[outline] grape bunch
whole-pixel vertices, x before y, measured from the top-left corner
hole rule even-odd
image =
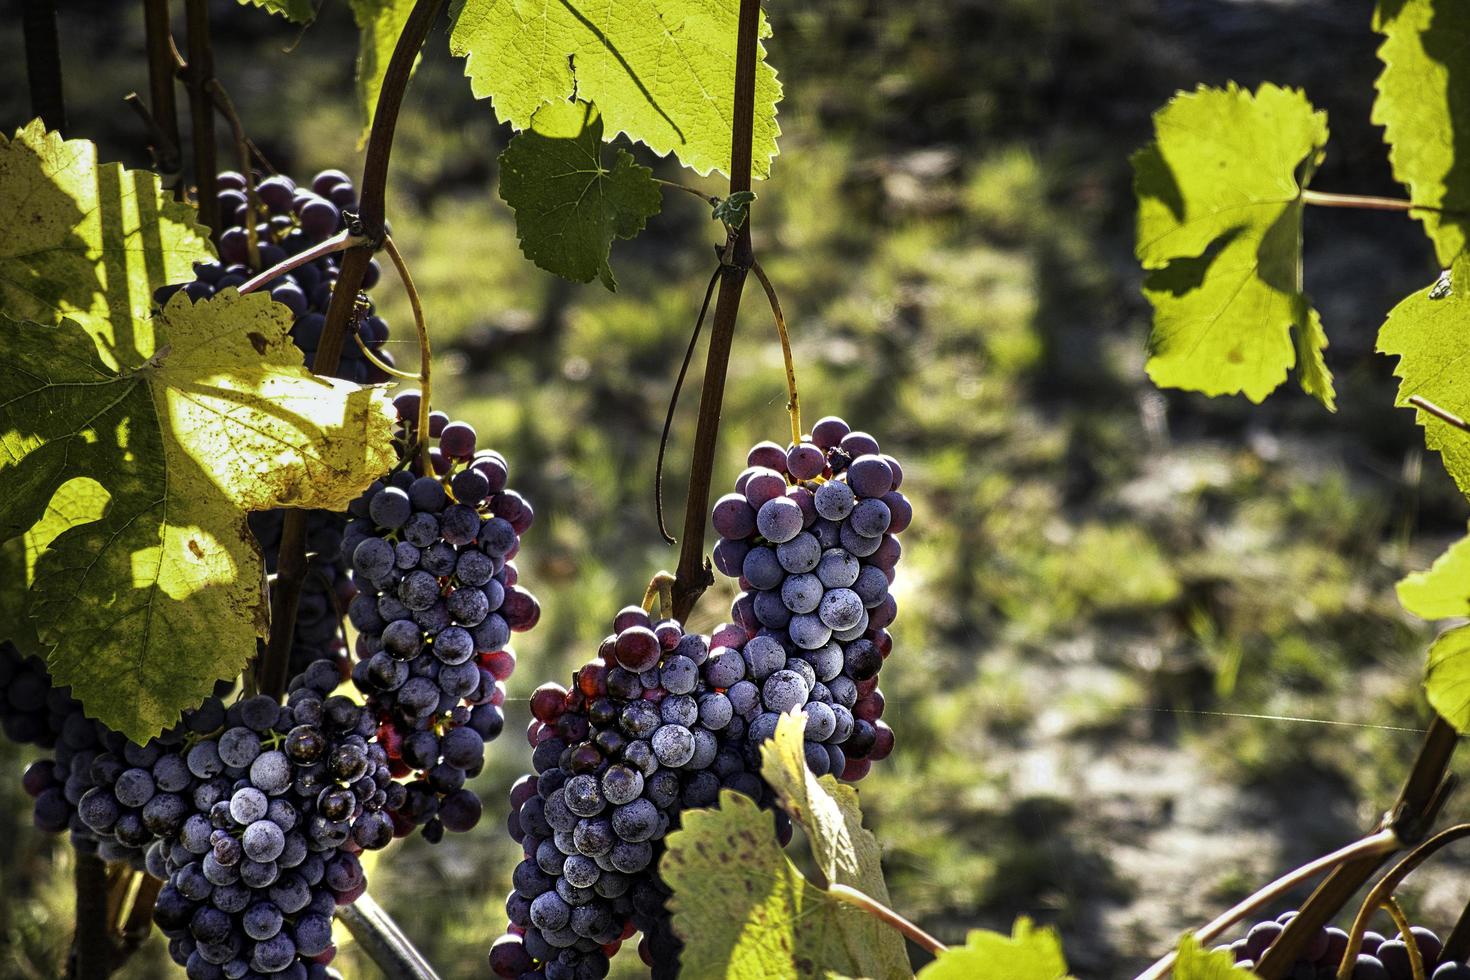
[[[848,781],[860,779],[893,749],[893,731],[881,720],[885,699],[877,686],[879,672],[893,645],[888,629],[898,610],[890,590],[901,551],[897,536],[911,523],[912,508],[900,489],[904,472],[895,458],[880,453],[877,440],[836,417],[825,417],[814,426],[810,438],[786,449],[768,441],[753,447],[734,490],[715,503],[711,521],[721,537],[713,553],[715,567],[737,580],[743,590],[732,605],[732,618],[749,633],[744,656],[763,697],[772,683],[790,692],[777,698],[779,705],[809,706],[808,759],[818,774],[830,771]],[[811,668],[801,672],[806,694],[783,673],[782,662],[793,656]],[[767,738],[782,707],[753,722]],[[812,743],[840,746],[825,762]],[[733,673],[715,686],[733,688],[744,678],[735,677]],[[755,692],[739,689],[738,704],[751,704]]]
[[[0,641],[0,708],[0,729],[8,739],[17,744],[51,748],[56,745],[67,721],[80,708],[66,688],[54,688],[45,663],[36,656],[23,656],[12,641]]]
[[[1400,934],[1388,940],[1381,933],[1366,931],[1350,976],[1352,980],[1412,980],[1413,975],[1408,945]],[[1336,977],[1349,945],[1349,934],[1336,926],[1318,929],[1288,976],[1305,980],[1329,980]],[[1238,967],[1251,969],[1297,913],[1290,910],[1275,919],[1254,924],[1243,938],[1215,949],[1232,953]],[[1423,927],[1412,927],[1411,931],[1423,961],[1425,976],[1435,980],[1470,980],[1470,963],[1441,959],[1443,943],[1433,931]]]
[[[247,698],[219,711],[220,725],[208,736],[185,740],[185,749],[169,757],[181,759],[194,783],[174,824],[148,849],[148,871],[166,878],[155,905],[154,920],[168,938],[170,956],[198,980],[259,976],[296,980],[323,977],[335,951],[330,938],[335,907],[355,901],[367,888],[359,852],[384,847],[394,838],[389,808],[402,802],[403,787],[394,782],[386,753],[371,738],[377,725],[371,714],[347,697],[331,694],[339,679],[331,664],[318,663],[294,680],[285,706],[265,695]]]
[[[154,300],[161,305],[180,290],[196,302],[226,288],[242,286],[250,277],[334,236],[346,227],[345,211],[356,207],[356,191],[347,175],[339,170],[325,170],[313,177],[309,189],[299,187],[288,177],[279,174],[256,180],[254,194],[262,211],[252,216],[245,176],[229,170],[218,176],[218,200],[223,228],[218,239],[219,261],[194,263],[195,279],[189,283],[166,285],[155,292]],[[340,252],[303,264],[263,286],[274,300],[288,307],[295,318],[290,334],[311,367],[318,347],[340,267]],[[353,326],[365,345],[382,361],[392,366],[392,356],[382,348],[390,336],[387,324],[375,312],[365,292],[358,297]],[[366,358],[350,336],[342,347],[341,360],[333,376],[359,383],[382,383],[389,378]],[[362,289],[371,290],[381,275],[376,259],[371,261]],[[258,261],[252,262],[247,229],[253,223],[256,231]]]
[[[545,684],[531,696],[532,722],[528,730],[534,772],[513,785],[508,831],[524,850],[506,906],[510,926],[489,952],[491,969],[498,977],[538,976],[592,980],[607,975],[609,959],[635,930],[645,934],[639,951],[659,976],[675,967],[680,948],[664,905],[669,891],[656,872],[664,838],[686,808],[714,806],[722,786],[761,799],[766,786],[747,762],[746,744],[756,737],[722,682],[730,659],[742,659],[742,650],[718,644],[743,639],[744,630],[730,623],[716,631],[715,640],[684,631],[676,620],[651,621],[645,610],[633,605],[619,612],[597,656],[575,673],[571,689]],[[779,831],[789,840],[790,826],[778,812]],[[775,694],[789,680],[779,677],[767,687]],[[790,672],[800,682],[800,667]]]
[[[33,798],[33,822],[38,829],[54,833],[69,831],[75,847],[113,861],[123,861],[142,866],[143,846],[153,838],[149,828],[163,819],[159,803],[144,811],[143,803],[137,803],[99,832],[82,819],[78,806],[98,784],[114,785],[125,769],[152,765],[158,750],[157,743],[138,748],[118,733],[85,716],[81,704],[70,696],[69,688],[55,687],[43,661],[36,657],[23,657],[9,641],[0,644],[0,684],[5,692],[2,721],[6,736],[21,744],[33,744],[51,750],[50,755],[29,764],[22,778],[23,789]],[[125,785],[123,797],[133,800]]]
[[[326,660],[338,666],[345,681],[349,665],[342,626],[348,605],[355,594],[355,588],[340,555],[341,544],[347,521],[347,516],[324,510],[310,510],[307,515],[307,568],[301,587],[288,670],[290,676],[302,673],[316,660]],[[248,516],[249,527],[263,549],[267,573],[276,572],[285,511],[277,510],[251,512]]]
[[[481,814],[480,800],[463,783],[482,769],[484,745],[503,730],[504,681],[514,669],[515,655],[509,645],[512,633],[531,629],[539,618],[539,606],[532,594],[520,586],[513,560],[534,517],[530,504],[507,486],[508,466],[500,454],[477,450],[474,428],[436,412],[430,416],[429,437],[438,441],[429,454],[432,473],[418,473],[411,464],[375,483],[350,506],[340,554],[351,566],[358,593],[348,606],[348,616],[358,631],[353,679],[380,725],[378,733],[399,776],[416,774],[406,785],[407,805],[393,809],[400,835],[419,826],[430,841],[439,840],[444,831],[466,831],[475,825]],[[410,390],[396,397],[404,459],[413,460],[414,425],[419,409],[419,394]]]

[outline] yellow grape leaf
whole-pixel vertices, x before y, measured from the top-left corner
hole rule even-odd
[[[393,412],[384,391],[316,377],[305,370],[288,334],[291,312],[263,295],[242,296],[230,289],[198,304],[178,293],[155,320],[158,352],[140,367],[109,370],[79,325],[6,322],[2,328],[14,339],[12,368],[0,381],[0,539],[36,529],[58,489],[82,476],[111,496],[100,519],[63,529],[35,558],[29,609],[57,685],[69,685],[93,716],[139,742],[155,734],[208,694],[216,680],[235,676],[254,652],[254,638],[267,627],[260,556],[245,521],[245,512],[281,506],[340,509],[395,461],[391,438]]]
[[[950,948],[918,972],[918,980],[1064,980],[1068,974],[1059,939],[1051,928],[1035,929],[1028,918],[1021,917],[1014,923],[1012,936],[986,930],[971,930],[964,946]]]
[[[1232,84],[1223,90],[1205,87],[1177,96],[1154,115],[1155,141],[1133,156],[1138,207],[1136,255],[1148,273],[1143,291],[1155,310],[1147,371],[1156,384],[1215,395],[1240,393],[1258,403],[1278,387],[1295,365],[1302,388],[1330,409],[1335,406],[1332,379],[1322,355],[1328,343],[1318,315],[1301,288],[1301,192],[1323,155],[1327,134],[1326,114],[1315,110],[1301,92],[1266,84],[1253,94]]]
[[[857,920],[869,918],[865,912],[833,898],[811,884],[783,853],[775,838],[771,815],[741,793],[723,790],[718,808],[685,811],[681,828],[668,836],[658,871],[674,892],[669,901],[674,929],[686,944],[681,959],[683,976],[745,980],[773,977],[876,977],[888,980],[913,976],[906,965],[897,970],[886,965],[870,948],[853,942]]]
[[[1452,617],[1470,617],[1470,536],[1455,543],[1426,570],[1408,575],[1397,584],[1397,592],[1401,605],[1410,612],[1424,619],[1438,619]]]
[[[98,162],[96,146],[88,141],[63,139],[35,119],[9,139],[0,134],[0,215],[4,215],[5,233],[0,239],[0,313],[14,319],[56,324],[66,317],[75,320],[94,338],[107,367],[138,366],[155,352],[151,317],[153,289],[169,282],[187,281],[193,277],[192,263],[216,257],[206,229],[197,223],[197,211],[161,190],[158,175]]]

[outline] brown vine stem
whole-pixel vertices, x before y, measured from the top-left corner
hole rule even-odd
[[[366,239],[344,231],[310,248],[288,258],[280,263],[260,272],[238,287],[238,292],[243,295],[254,291],[294,269],[327,255],[366,243]]]
[[[1391,896],[1384,901],[1383,906],[1399,929],[1401,937],[1405,944],[1410,961],[1411,980],[1426,980],[1423,957],[1416,938],[1413,934],[1409,919],[1396,899]]]
[[[250,267],[256,269],[260,268],[259,240],[256,225],[263,211],[251,174],[249,142],[241,120],[230,98],[218,79],[210,78],[207,89],[212,104],[226,119],[230,126],[236,147],[241,174],[244,178],[248,215],[245,225],[247,240],[247,255]]]
[[[1405,199],[1323,192],[1307,189],[1301,192],[1300,198],[1304,203],[1316,206],[1372,210],[1406,212],[1414,210],[1429,211],[1438,209],[1415,204]]]
[[[1374,912],[1391,900],[1395,890],[1409,874],[1441,848],[1470,835],[1470,824],[1458,824],[1440,832],[1421,844],[1403,858],[1374,885],[1360,906],[1349,933],[1348,943],[1338,975],[1338,980],[1348,980],[1355,964],[1369,920]]]
[[[407,293],[413,314],[418,341],[421,365],[418,378],[420,393],[416,423],[416,438],[418,443],[421,466],[425,475],[432,475],[433,471],[429,449],[429,419],[431,408],[431,350],[429,333],[419,294],[414,284],[406,262],[391,236],[384,236],[384,247]],[[362,338],[356,337],[360,345]]]
[[[708,504],[726,375],[742,293],[749,269],[754,260],[750,234],[751,220],[746,220],[734,236],[727,251],[730,258],[723,263],[703,383],[694,448],[692,456],[681,548],[673,589],[674,617],[684,621],[713,578],[705,553],[704,542]],[[730,193],[749,192],[751,183],[755,81],[761,0],[739,0],[731,138]]]
[[[1408,400],[1409,404],[1428,413],[1454,427],[1470,433],[1470,423],[1459,416],[1454,414],[1419,395],[1411,395]]]
[[[109,894],[106,865],[101,858],[94,854],[75,852],[74,882],[76,897],[76,930],[72,953],[74,957],[69,975],[78,980],[105,980],[110,974],[110,930],[107,916]]]
[[[1236,923],[1260,907],[1268,904],[1293,888],[1347,861],[1364,856],[1388,854],[1400,847],[1400,841],[1390,828],[1372,834],[1289,872],[1260,889],[1194,932],[1196,939],[1203,945],[1207,945]],[[1138,976],[1135,980],[1156,980],[1168,976],[1177,955],[1171,951]]]
[[[758,261],[753,261],[752,270],[765,291],[770,305],[780,341],[783,355],[788,391],[788,402],[787,407],[791,428],[793,446],[800,445],[802,433],[800,403],[791,344],[782,308],[774,287]]]
[[[143,0],[149,80],[149,98],[148,115],[152,122],[152,153],[165,189],[180,193],[182,165],[175,84],[177,74],[170,20],[169,0]]]
[[[200,220],[208,227],[217,242],[221,229],[217,192],[217,172],[213,104],[207,89],[214,72],[209,29],[208,0],[185,0],[187,59],[185,71],[190,104],[192,131],[191,136]]]
[[[867,912],[898,931],[906,937],[936,956],[948,950],[946,945],[897,912],[858,890],[838,882],[827,886],[826,893],[832,897]]]
[[[21,13],[27,76],[33,114],[41,118],[49,131],[64,132],[67,128],[55,0],[24,0]]]
[[[368,142],[360,202],[365,243],[345,250],[312,370],[319,375],[330,375],[337,371],[348,325],[355,312],[358,297],[375,243],[384,238],[386,179],[396,122],[415,59],[444,0],[417,0],[405,24],[386,69]],[[306,568],[306,510],[293,509],[286,511],[278,554],[278,572],[272,599],[272,617],[269,642],[257,669],[262,692],[278,697],[284,692],[299,598]]]
[[[1326,925],[1372,876],[1387,857],[1383,854],[1371,854],[1348,860],[1337,867],[1312,893],[1256,965],[1256,974],[1269,980],[1281,980],[1291,969],[1318,929]],[[1380,829],[1391,829],[1406,845],[1421,841],[1436,817],[1452,785],[1445,773],[1458,741],[1458,732],[1437,714],[1427,732],[1395,805],[1383,818]]]

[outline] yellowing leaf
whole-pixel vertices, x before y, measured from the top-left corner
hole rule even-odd
[[[128,171],[119,164],[98,164],[96,145],[46,132],[39,119],[20,129],[12,140],[0,135],[0,215],[4,215],[5,233],[0,239],[0,312],[14,319],[55,324],[68,317],[78,322],[94,338],[108,367],[138,366],[155,351],[150,317],[153,290],[162,284],[192,279],[192,262],[215,258],[206,230],[197,224],[197,212],[161,190],[157,175],[147,171]]]
[[[683,975],[703,978],[832,977],[841,976],[890,978],[911,976],[910,971],[885,969],[875,962],[872,950],[852,944],[856,921],[868,914],[832,898],[810,884],[784,854],[775,840],[772,818],[747,797],[725,789],[718,809],[698,809],[685,812],[681,829],[669,835],[659,871],[675,893],[669,901],[674,928],[686,944],[681,958]]]
[[[1381,0],[1374,15],[1374,29],[1387,37],[1378,52],[1385,67],[1376,84],[1378,95],[1373,107],[1372,122],[1384,126],[1394,176],[1409,188],[1411,201],[1432,209],[1412,212],[1422,221],[1443,265],[1448,265],[1470,242],[1470,155],[1465,146],[1465,134],[1470,131],[1470,62],[1465,55],[1470,46],[1470,4],[1427,0]]]
[[[372,123],[384,74],[403,27],[414,5],[414,0],[349,0],[354,19],[359,29],[359,49],[355,76],[357,96],[365,119],[362,133],[359,139],[359,148],[365,143]],[[415,58],[415,68],[420,59]]]
[[[1064,980],[1068,975],[1059,940],[1052,929],[1035,929],[1027,918],[1021,916],[1014,924],[1011,937],[985,930],[971,930],[963,947],[952,947],[918,972],[918,980]]]
[[[1462,735],[1470,730],[1470,627],[1462,626],[1443,633],[1434,642],[1429,650],[1424,684],[1427,699],[1432,707]]]
[[[622,0],[589,5],[570,2],[530,3],[523,0],[462,0],[451,30],[451,53],[464,57],[475,97],[489,97],[500,120],[524,131],[542,104],[579,99],[597,104],[609,129],[608,140],[622,132],[661,155],[673,152],[700,175],[729,168],[738,4],[724,0]],[[762,48],[758,54],[752,163],[755,176],[765,178],[777,149],[776,105],[781,90]],[[762,20],[761,36],[769,35],[769,26]]]
[[[1397,584],[1397,592],[1400,602],[1406,610],[1424,619],[1436,619],[1452,617],[1470,617],[1470,536],[1455,543],[1425,571],[1409,574]]]
[[[1330,409],[1334,406],[1332,379],[1321,354],[1327,343],[1318,315],[1301,289],[1301,190],[1322,158],[1327,135],[1326,118],[1299,92],[1266,84],[1253,94],[1233,86],[1179,95],[1154,115],[1155,142],[1134,155],[1135,189],[1139,202],[1136,255],[1148,271],[1144,291],[1155,311],[1147,371],[1157,385],[1201,391],[1211,395],[1242,393],[1257,403],[1280,385],[1295,365],[1302,388]]]
[[[1233,955],[1224,951],[1218,952],[1204,949],[1192,934],[1186,934],[1181,940],[1172,974],[1178,980],[1229,980],[1250,978],[1256,976],[1253,972],[1236,966]]]
[[[627,150],[617,149],[611,170],[603,166],[601,141],[603,125],[595,107],[584,102],[547,104],[536,112],[531,128],[515,136],[501,156],[500,195],[515,212],[518,239],[525,255],[542,268],[574,281],[587,282],[596,277],[611,291],[616,285],[608,260],[612,239],[636,237],[648,217],[659,212],[662,197],[649,169],[636,164]]]
[[[1395,405],[1408,406],[1410,397],[1418,395],[1440,408],[1465,419],[1470,411],[1470,331],[1465,330],[1470,318],[1470,257],[1461,256],[1452,267],[1448,290],[1442,282],[1410,294],[1393,308],[1378,335],[1377,350],[1399,358],[1394,374],[1401,379]],[[1417,422],[1424,428],[1426,446],[1439,452],[1447,471],[1463,492],[1470,496],[1470,434],[1417,407]]]
[[[156,733],[208,693],[216,680],[235,676],[254,652],[254,637],[266,627],[260,557],[246,525],[245,511],[280,506],[340,508],[393,462],[390,406],[383,391],[315,377],[304,369],[288,335],[290,311],[263,295],[241,296],[230,290],[199,304],[178,293],[155,321],[159,352],[141,367],[115,371],[103,366],[89,337],[71,320],[56,326],[6,321],[5,336],[14,338],[11,370],[0,379],[0,538],[35,528],[58,487],[79,477],[91,479],[112,498],[100,520],[71,526],[52,539],[35,562],[29,607],[57,685],[70,685],[89,713],[139,742]]]
[[[855,787],[840,784],[831,774],[817,778],[805,764],[805,714],[791,712],[778,719],[776,734],[761,746],[761,774],[777,795],[784,810],[805,830],[818,868],[830,883],[846,884],[887,906],[890,901],[882,871],[880,849],[872,833],[862,826],[862,816]],[[882,973],[899,975],[908,969],[907,953],[901,935],[871,916],[841,920],[850,947],[871,949],[874,965]]]

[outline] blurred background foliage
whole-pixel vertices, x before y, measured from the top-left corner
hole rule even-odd
[[[860,786],[864,808],[883,845],[894,905],[945,940],[1025,914],[1060,927],[1074,972],[1085,978],[1130,975],[1186,929],[1280,871],[1342,843],[1390,801],[1427,718],[1417,682],[1430,627],[1400,612],[1391,585],[1464,531],[1466,508],[1406,414],[1391,410],[1391,364],[1371,349],[1385,310],[1438,271],[1419,231],[1403,216],[1313,211],[1306,216],[1307,286],[1324,316],[1342,409],[1334,416],[1287,386],[1264,405],[1155,391],[1142,373],[1148,322],[1133,260],[1129,154],[1150,137],[1149,115],[1177,89],[1229,80],[1303,85],[1334,130],[1318,188],[1394,195],[1379,131],[1367,122],[1376,63],[1368,0],[821,0],[770,4],[770,55],[784,82],[781,156],[753,211],[757,251],[780,292],[792,328],[807,419],[841,413],[903,460],[918,518],[905,538],[895,650],[883,679],[899,749]],[[394,152],[388,214],[424,296],[435,342],[435,399],[512,460],[512,482],[538,509],[520,564],[545,609],[539,629],[521,640],[507,728],[478,784],[488,804],[481,828],[433,847],[412,839],[377,860],[371,889],[447,978],[481,976],[518,849],[501,833],[508,784],[528,767],[525,696],[593,655],[615,609],[640,597],[651,572],[675,563],[653,520],[653,467],[662,416],[720,235],[701,205],[675,193],[639,240],[614,247],[618,293],[554,281],[519,256],[511,216],[496,196],[496,157],[509,135],[472,96],[438,32],[411,87]],[[324,166],[360,167],[351,81],[355,34],[343,4],[328,2],[306,32],[224,0],[213,5],[217,67],[251,134],[278,168],[302,180]],[[0,748],[0,976],[51,977],[70,937],[69,849],[32,831],[18,779],[25,753]],[[100,142],[104,157],[146,167],[145,137],[120,98],[147,85],[139,4],[72,0],[60,4],[72,135]],[[787,437],[779,347],[758,289],[749,290],[739,326],[721,434],[716,487],[731,483],[755,440]],[[1446,930],[1465,899],[1461,863],[1416,876],[1408,905],[1428,926]],[[12,16],[0,35],[0,121],[10,130],[28,118],[19,30]],[[673,431],[666,485],[671,527],[679,525],[702,352]],[[415,360],[407,302],[390,275],[376,293],[402,364]],[[720,621],[734,591],[725,583],[705,596],[693,623],[705,629]],[[149,978],[172,971],[155,939],[126,974]],[[349,977],[377,975],[344,934],[340,963]],[[660,176],[720,190],[636,149]],[[621,956],[616,975],[638,976],[636,957]]]

